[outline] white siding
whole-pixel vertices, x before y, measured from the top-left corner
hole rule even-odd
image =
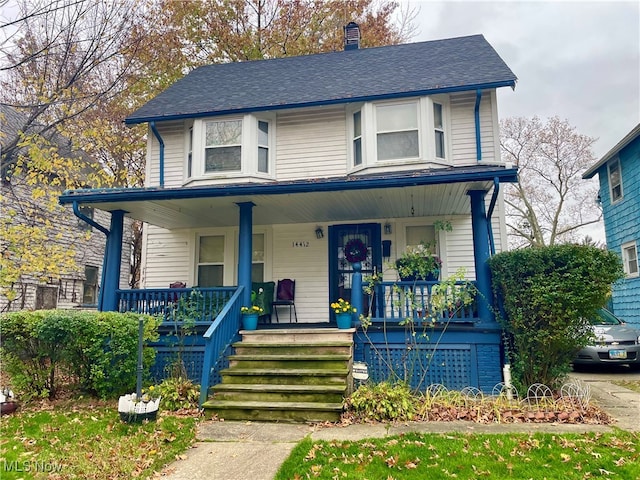
[[[473,164],[477,164],[475,117],[474,111],[476,99],[475,93],[453,94],[450,98],[451,116],[451,124],[452,152],[454,165],[459,166]],[[494,110],[492,105],[495,98],[492,91],[483,91],[480,106],[482,162],[492,162],[496,160],[495,129],[498,128],[494,121]]]
[[[287,180],[336,176],[346,175],[347,162],[346,124],[344,106],[311,109],[300,112],[277,113],[277,156],[276,173],[279,180]]]
[[[177,187],[182,186],[184,180],[185,156],[185,133],[184,122],[180,121],[173,122],[165,122],[157,124],[157,129],[165,145],[165,154],[164,183],[165,187]],[[159,186],[160,179],[159,174],[159,153],[160,145],[149,128],[148,136],[150,140],[148,148],[150,156],[150,161],[147,165],[147,186]]]
[[[144,229],[141,288],[168,288],[171,282],[181,281],[191,285],[193,263],[190,258],[192,248],[190,244],[192,236],[188,231],[171,231],[150,225],[145,224]]]

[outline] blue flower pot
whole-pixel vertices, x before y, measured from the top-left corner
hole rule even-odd
[[[347,329],[352,328],[352,314],[350,313],[338,313],[340,314],[336,314],[336,319],[337,327],[340,329]]]
[[[258,321],[258,315],[257,313],[255,314],[246,314],[242,315],[242,325],[244,330],[255,330],[257,329]]]

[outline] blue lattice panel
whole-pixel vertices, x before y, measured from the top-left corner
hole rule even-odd
[[[477,382],[474,374],[475,368],[474,356],[471,345],[454,345],[450,344],[437,346],[428,344],[417,347],[413,345],[410,349],[406,344],[395,344],[379,345],[374,349],[370,344],[366,344],[363,351],[364,355],[364,361],[368,364],[371,381],[378,382],[392,378],[391,371],[395,372],[398,377],[408,382],[412,388],[424,390],[428,385],[436,383],[445,385],[447,388],[459,390],[468,386],[473,386]]]

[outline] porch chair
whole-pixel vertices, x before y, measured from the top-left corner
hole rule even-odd
[[[278,280],[276,292],[276,300],[271,304],[276,314],[276,320],[279,324],[278,310],[277,306],[289,306],[289,323],[291,323],[292,316],[291,313],[293,309],[296,324],[298,322],[296,309],[295,306],[295,280],[289,279]]]

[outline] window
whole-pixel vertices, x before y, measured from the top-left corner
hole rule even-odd
[[[637,247],[635,242],[631,242],[622,245],[623,260],[624,268],[625,272],[627,276],[634,277],[639,275],[638,260]]]
[[[258,122],[258,172],[267,173],[269,172],[269,122],[260,120]]]
[[[362,139],[361,116],[361,111],[358,111],[353,114],[353,165],[357,166],[362,164]]]
[[[187,178],[191,178],[193,174],[193,127],[190,127],[188,135],[188,145],[187,168]]]
[[[265,238],[264,234],[253,234],[252,239],[252,282],[260,283],[264,282],[265,245]]]
[[[217,172],[240,171],[242,166],[241,162],[242,136],[242,120],[227,120],[225,121],[205,121],[205,173]]]
[[[80,206],[79,209],[80,213],[89,218],[93,220],[94,216],[94,208],[89,206]],[[91,231],[92,227],[90,224],[79,218],[78,219],[78,229],[85,231]]]
[[[82,305],[97,305],[98,277],[98,267],[92,266],[85,266],[85,279],[83,285],[83,290]]]
[[[411,248],[416,247],[422,244],[428,245],[431,249],[432,253],[435,253],[435,228],[430,225],[422,225],[418,226],[407,226],[405,230],[406,239],[406,247]]]
[[[224,282],[224,253],[225,237],[222,235],[204,236],[199,237],[198,248],[197,275],[197,285],[201,287],[208,287],[223,286]]]
[[[435,132],[435,157],[445,159],[445,134],[443,116],[443,108],[442,104],[436,103],[434,101],[433,106],[434,132]]]
[[[418,105],[416,101],[411,103],[388,105],[377,105],[376,110],[377,156],[377,160],[388,160],[420,157],[418,122]]]
[[[57,309],[58,287],[48,286],[36,286],[35,305],[34,310],[44,310]]]
[[[621,199],[623,195],[622,186],[621,170],[620,165],[619,158],[617,158],[608,164],[609,182],[610,191],[611,199],[611,203],[614,203]]]

